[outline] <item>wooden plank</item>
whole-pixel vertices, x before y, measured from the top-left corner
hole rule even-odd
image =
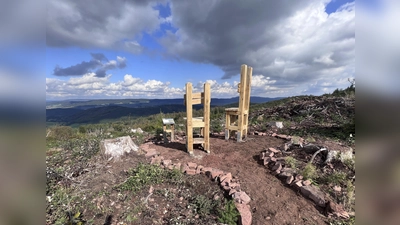
[[[204,139],[205,138],[193,138],[193,144],[203,144],[205,142]]]
[[[193,135],[192,116],[192,85],[189,81],[187,84],[186,82],[186,110],[187,124],[186,128],[187,142],[187,150],[189,153],[193,153]]]
[[[204,100],[203,104],[204,108],[203,110],[204,114],[204,122],[205,124],[203,132],[204,140],[204,148],[209,154],[210,152],[209,138],[210,130],[210,105],[211,99],[210,88],[210,84],[206,82],[204,85]]]
[[[192,127],[194,128],[198,128],[205,127],[205,122],[201,121],[194,121],[196,120],[192,121]]]
[[[202,97],[202,93],[200,92],[196,93],[192,93],[192,99],[200,99]]]
[[[253,68],[252,67],[248,67],[247,76],[246,92],[246,97],[245,108],[243,111],[243,113],[245,116],[244,129],[243,127],[244,132],[241,134],[245,137],[247,137],[248,125],[249,106],[250,106],[251,89],[252,73]]]
[[[233,125],[229,125],[228,128],[230,130],[238,130],[238,126]]]
[[[239,107],[238,126],[238,131],[242,131],[243,127],[244,118],[243,117],[243,111],[245,108],[245,91],[244,91],[247,86],[247,78],[246,80],[247,73],[247,69],[248,71],[247,65],[243,64],[241,67],[241,80],[239,101]]]
[[[191,103],[192,101],[192,105],[202,104],[202,100],[200,99],[192,99]]]
[[[240,109],[236,107],[234,108],[225,108],[225,111],[228,112],[238,112],[239,110]]]

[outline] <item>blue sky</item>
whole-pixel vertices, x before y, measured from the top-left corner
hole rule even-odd
[[[111,5],[104,1],[96,1],[96,6],[90,5],[90,1],[79,2],[55,0],[47,3],[46,28],[46,99],[131,98],[182,98],[185,82],[191,82],[199,89],[206,80],[212,84],[212,96],[228,98],[237,96],[236,87],[240,79],[240,64],[246,64],[253,67],[252,96],[281,97],[307,94],[318,95],[349,86],[348,78],[355,78],[355,1],[340,0],[268,1],[250,1],[246,4],[239,1],[233,4],[229,1],[213,1],[204,5],[202,1],[176,1],[160,0],[135,2],[115,1]]]

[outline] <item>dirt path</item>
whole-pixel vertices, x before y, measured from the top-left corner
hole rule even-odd
[[[258,163],[259,153],[267,147],[276,147],[280,146],[284,143],[282,140],[268,136],[250,136],[247,142],[238,143],[233,140],[226,141],[221,137],[216,137],[210,138],[211,153],[208,156],[204,151],[194,149],[194,157],[191,157],[185,150],[185,146],[183,142],[176,142],[163,145],[156,145],[152,144],[151,147],[159,151],[164,158],[170,159],[174,162],[194,162],[201,165],[221,169],[239,178],[242,189],[250,196],[252,200],[250,204],[253,214],[253,225],[276,224],[326,224],[327,218],[321,214],[313,203],[283,184],[279,179],[269,173],[267,169]]]

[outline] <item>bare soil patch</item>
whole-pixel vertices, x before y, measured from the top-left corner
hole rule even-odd
[[[242,189],[250,196],[252,200],[250,204],[253,214],[253,224],[325,224],[328,218],[323,215],[322,209],[289,188],[273,175],[262,165],[258,161],[260,152],[269,147],[279,147],[285,144],[283,140],[268,136],[249,136],[246,142],[238,143],[234,140],[224,140],[224,136],[210,138],[211,153],[207,154],[203,151],[194,149],[194,157],[189,156],[184,150],[185,144],[177,142],[166,144],[154,145],[155,149],[160,152],[162,156],[176,162],[194,162],[201,165],[220,169],[227,172],[231,172],[233,176],[239,179]]]

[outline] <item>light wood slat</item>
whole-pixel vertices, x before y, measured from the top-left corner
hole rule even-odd
[[[201,121],[192,121],[192,126],[195,128],[205,127],[205,122]]]
[[[187,149],[189,153],[192,153],[193,151],[193,135],[192,116],[192,85],[191,83],[187,83],[186,86],[186,103],[187,121],[186,133],[187,137]]]
[[[204,111],[204,120],[205,124],[203,132],[204,140],[204,149],[208,152],[210,152],[209,138],[210,128],[210,106],[211,98],[210,89],[210,85],[209,83],[205,83],[204,86],[204,97],[203,101]]]
[[[200,92],[196,93],[192,93],[192,99],[198,99],[202,98],[202,93]]]
[[[193,138],[193,144],[203,144],[204,142],[204,138]]]
[[[191,103],[192,101],[192,105],[202,104],[202,100],[200,99],[192,99]]]

